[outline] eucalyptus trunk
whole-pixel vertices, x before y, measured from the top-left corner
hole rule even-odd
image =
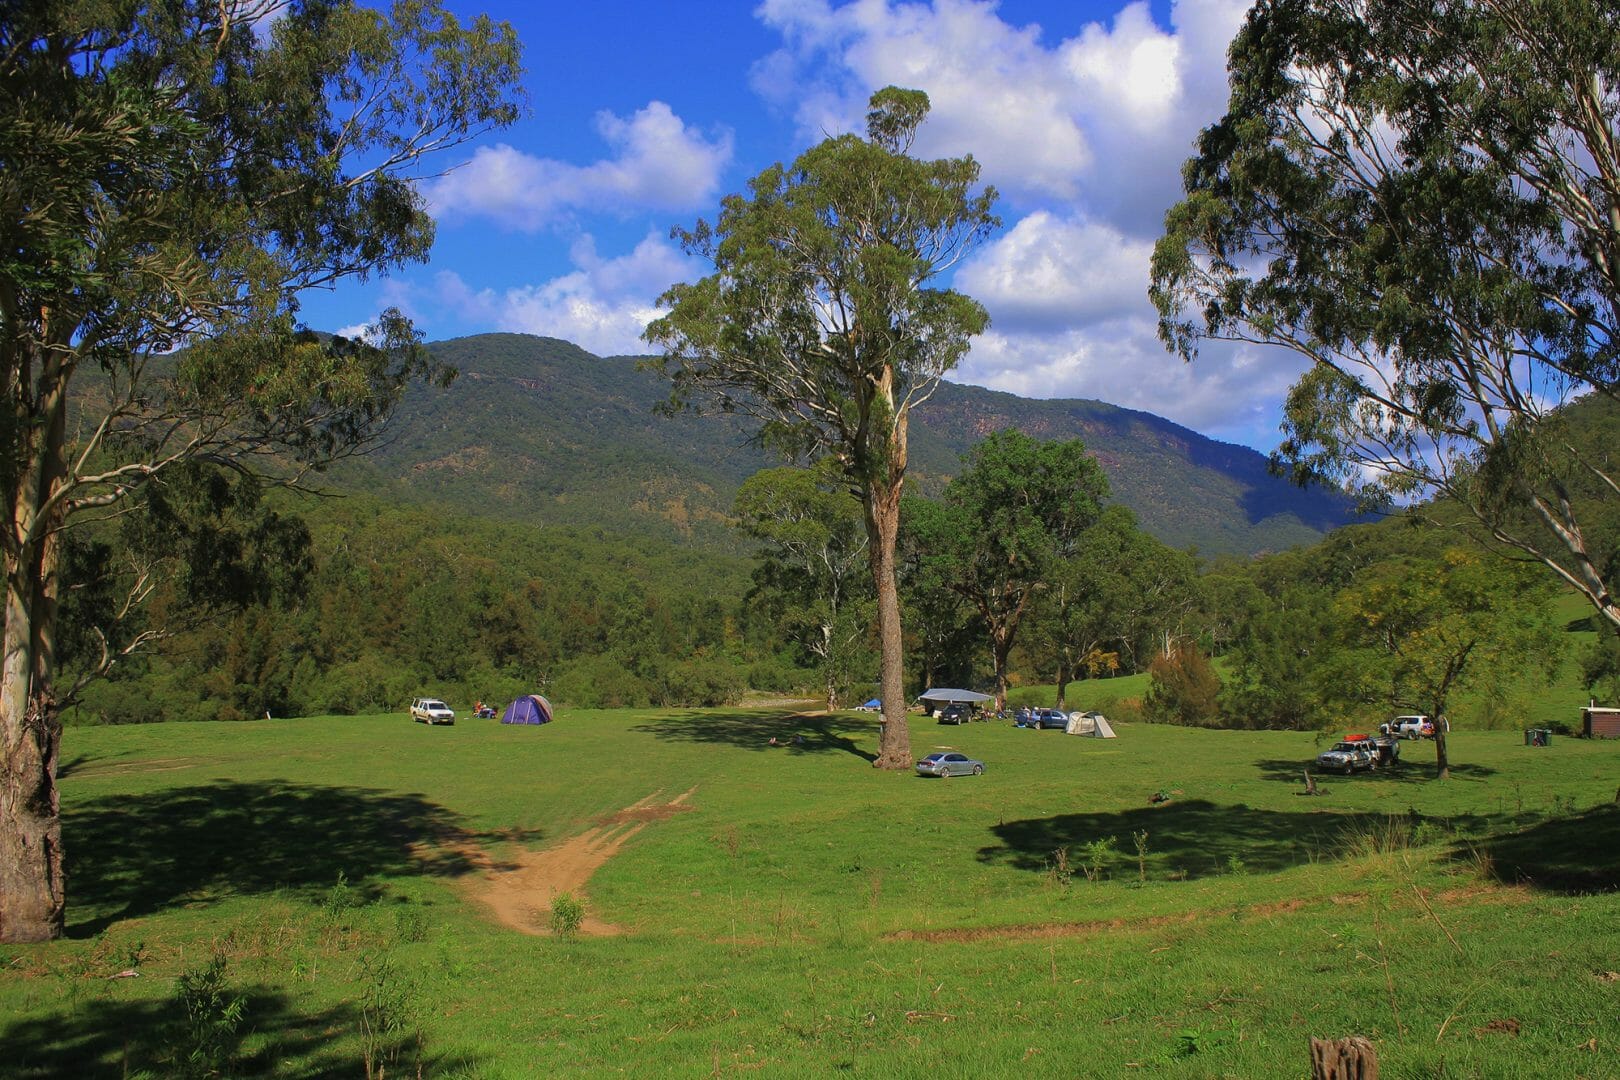
[[[829,713],[837,710],[839,702],[837,671],[834,659],[835,642],[834,641],[836,628],[834,624],[822,624],[820,631],[822,639],[821,657],[824,671],[824,690],[826,695],[827,709]]]
[[[995,686],[995,704],[998,712],[1005,711],[1009,681],[1009,659],[1016,631],[1016,622],[992,626],[991,639]]]
[[[1060,710],[1066,710],[1066,689],[1071,677],[1074,665],[1070,662],[1068,649],[1060,649],[1057,662],[1055,707]]]
[[[869,560],[877,601],[877,617],[881,670],[880,681],[883,719],[880,730],[879,751],[873,767],[896,770],[909,768],[912,764],[904,687],[901,613],[898,595],[895,554],[899,529],[901,482],[869,484],[864,506],[870,537]]]
[[[65,916],[65,885],[59,805],[56,776],[61,730],[56,710],[48,692],[30,692],[27,673],[15,678],[8,664],[0,697],[0,726],[5,742],[4,776],[0,780],[0,941],[11,943],[47,941],[62,936]],[[8,628],[6,646],[9,659],[15,643]]]
[[[6,599],[0,686],[0,734],[4,750],[0,790],[0,942],[36,942],[60,937],[65,926],[65,888],[59,800],[56,782],[61,726],[52,688],[59,586],[57,535],[52,518],[61,516],[54,499],[67,473],[61,435],[65,420],[65,361],[53,357],[45,361],[41,419],[33,449],[10,494],[10,531],[5,544]]]

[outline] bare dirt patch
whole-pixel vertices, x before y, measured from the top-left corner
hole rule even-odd
[[[199,762],[192,758],[165,758],[127,761],[97,762],[74,766],[72,772],[84,774],[111,774],[115,775],[136,772],[159,772],[176,771],[194,767]]]
[[[988,940],[1030,940],[1084,936],[1125,931],[1144,931],[1194,923],[1203,919],[1260,918],[1289,913],[1330,903],[1336,906],[1367,902],[1367,894],[1345,894],[1323,899],[1294,899],[1240,908],[1225,908],[1208,911],[1195,910],[1174,914],[1077,922],[934,930],[897,930],[884,935],[887,940],[908,940],[955,943]]]
[[[622,929],[593,915],[584,888],[592,875],[648,824],[694,809],[685,802],[696,791],[695,787],[665,802],[659,802],[659,791],[611,815],[598,819],[590,830],[541,851],[518,851],[499,863],[480,847],[464,852],[478,872],[470,888],[473,898],[486,905],[500,923],[523,933],[546,936],[551,903],[561,893],[570,893],[585,904],[587,910],[578,932],[591,936],[611,936],[626,932]]]

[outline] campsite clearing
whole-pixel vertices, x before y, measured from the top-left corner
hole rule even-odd
[[[951,729],[959,751],[995,764],[982,778],[943,782],[870,769],[876,722],[867,716],[737,709],[566,713],[543,733],[490,723],[432,731],[383,716],[69,730],[62,775],[72,887],[68,940],[5,951],[0,986],[0,1058],[17,1078],[172,1071],[179,978],[223,956],[228,990],[243,997],[248,1019],[227,1044],[238,1076],[355,1072],[365,1044],[362,1004],[387,989],[401,1027],[393,1071],[500,1078],[563,1073],[668,1075],[757,1070],[795,1076],[1115,1076],[1142,1068],[1164,1077],[1304,1075],[1306,1036],[1368,1035],[1389,1075],[1594,1076],[1620,1074],[1620,983],[1610,930],[1620,916],[1615,865],[1620,809],[1611,803],[1620,743],[1566,739],[1529,749],[1515,732],[1452,734],[1453,780],[1433,782],[1419,746],[1402,768],[1321,784],[1321,798],[1300,799],[1298,765],[1319,749],[1311,735],[1116,724],[1119,739],[1035,739],[1004,724]],[[521,898],[528,931],[554,885],[585,897],[586,917],[620,933],[562,939],[519,932],[476,897],[495,881]],[[522,884],[549,857],[553,876]],[[919,747],[941,729],[916,728]]]

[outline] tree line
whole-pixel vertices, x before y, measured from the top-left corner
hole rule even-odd
[[[539,692],[578,707],[713,705],[736,700],[750,683],[768,690],[793,689],[807,677],[776,657],[777,628],[739,600],[746,580],[746,559],[688,551],[656,541],[568,528],[539,529],[350,497],[301,506],[301,537],[281,563],[285,578],[273,592],[201,612],[160,646],[137,651],[81,693],[70,719],[110,723],[400,711],[415,695],[440,695],[462,710],[477,700],[502,703],[519,694]],[[181,574],[158,585],[147,618],[169,621],[187,603]],[[73,604],[66,615],[68,626],[88,632],[90,613]],[[94,658],[69,655],[69,674]]]

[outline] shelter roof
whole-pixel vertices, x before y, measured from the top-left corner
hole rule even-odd
[[[988,701],[992,699],[991,695],[984,694],[964,689],[948,688],[930,688],[918,697],[922,700],[952,702],[977,703]]]

